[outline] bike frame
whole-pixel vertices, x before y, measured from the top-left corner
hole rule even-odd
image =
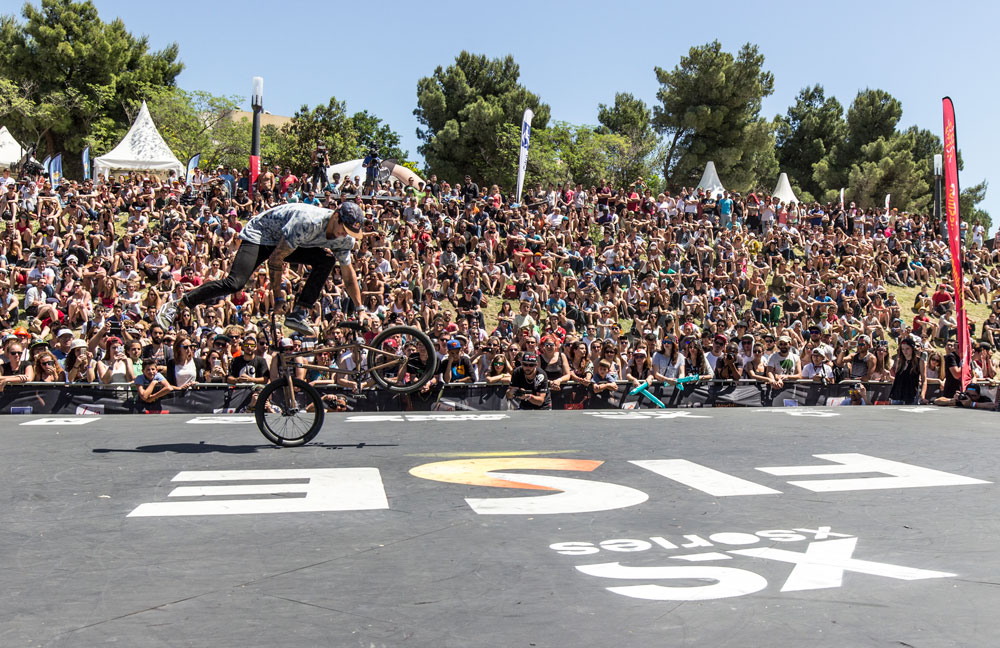
[[[294,369],[300,368],[317,370],[326,375],[344,375],[354,379],[360,391],[364,377],[375,371],[403,365],[407,362],[406,356],[397,356],[386,362],[361,370],[360,356],[363,351],[371,351],[385,355],[385,350],[357,342],[329,346],[315,347],[305,351],[289,352],[282,351],[272,342],[280,339],[277,333],[277,326],[274,311],[270,318],[270,338],[268,342],[270,347],[278,352],[278,369],[286,380],[286,397],[290,403],[292,399],[292,384],[293,372],[288,370],[289,366]],[[342,369],[320,365],[308,364],[292,365],[291,360],[298,357],[310,356],[325,352],[335,354],[349,348],[355,356],[357,369],[351,370]]]

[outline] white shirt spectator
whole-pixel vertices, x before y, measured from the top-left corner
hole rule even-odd
[[[825,363],[821,363],[818,367],[810,362],[803,367],[802,372],[802,377],[805,379],[811,379],[815,376],[818,375],[829,380],[833,380],[833,374],[831,366]]]

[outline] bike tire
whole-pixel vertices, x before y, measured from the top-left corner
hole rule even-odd
[[[287,414],[284,408],[285,395],[284,390],[287,386],[287,379],[279,379],[267,384],[259,394],[255,408],[255,416],[258,427],[263,436],[270,442],[281,447],[291,447],[304,445],[317,436],[324,421],[325,411],[320,393],[305,381],[295,378],[292,382],[292,391],[296,406]],[[280,408],[280,412],[268,411],[269,406]],[[313,407],[312,412],[306,411],[310,403]],[[306,415],[298,418],[299,413]]]
[[[395,383],[395,377],[387,374],[382,370],[371,370],[370,374],[375,382],[381,387],[395,393],[410,393],[419,389],[432,379],[436,371],[437,359],[433,345],[429,337],[419,330],[408,326],[395,326],[382,331],[372,342],[370,346],[380,349],[385,341],[397,335],[404,335],[409,338],[409,342],[421,346],[426,350],[428,361],[423,369],[412,382],[402,385]],[[369,349],[367,358],[369,367],[377,366],[380,353]],[[411,367],[408,363],[407,368]]]

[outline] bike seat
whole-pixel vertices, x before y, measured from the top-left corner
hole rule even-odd
[[[352,321],[343,321],[335,325],[339,328],[354,331],[362,331],[362,326],[360,323]]]

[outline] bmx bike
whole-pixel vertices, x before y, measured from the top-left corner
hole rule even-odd
[[[272,310],[269,326],[261,327],[266,344],[277,354],[277,376],[258,393],[254,409],[257,425],[264,437],[270,442],[282,447],[301,446],[315,438],[323,425],[327,401],[311,383],[295,375],[297,370],[315,370],[325,376],[341,375],[353,380],[359,392],[369,377],[378,386],[391,392],[405,394],[418,390],[431,380],[436,370],[436,356],[432,343],[426,334],[410,326],[394,326],[380,332],[369,344],[361,336],[362,324],[345,320],[336,325],[350,341],[343,344],[317,347],[304,351],[289,352],[280,348],[281,335]],[[327,352],[339,360],[336,367],[304,363],[296,359],[317,354]]]

